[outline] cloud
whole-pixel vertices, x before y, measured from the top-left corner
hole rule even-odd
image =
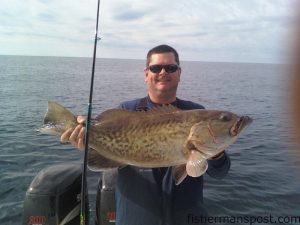
[[[37,18],[41,21],[46,22],[50,22],[52,23],[57,22],[56,17],[49,13],[39,13],[37,16]]]
[[[137,8],[135,4],[132,4],[132,2],[122,2],[121,4],[115,5],[111,8],[111,15],[110,13],[112,20],[113,20],[117,22],[124,22],[133,21],[137,21],[141,19],[148,14],[146,9],[141,8]]]
[[[283,60],[279,54],[283,49],[291,28],[290,23],[293,13],[294,0],[261,0],[243,1],[233,0],[227,1],[217,0],[213,1],[199,0],[180,1],[176,0],[171,2],[163,0],[142,1],[138,0],[127,1],[123,0],[100,1],[99,35],[103,38],[99,44],[101,57],[144,58],[145,51],[157,44],[164,43],[170,44],[179,49],[184,57],[189,60],[222,61],[254,61],[275,62]],[[29,0],[25,1],[9,0],[2,0],[0,8],[0,45],[4,46],[9,36],[11,47],[0,48],[0,54],[47,54],[56,55],[77,56],[91,56],[91,51],[94,37],[97,1],[93,0],[80,1],[76,0]],[[23,48],[25,39],[28,45],[35,43],[42,43],[51,47],[48,52],[45,46],[41,52],[36,48]]]

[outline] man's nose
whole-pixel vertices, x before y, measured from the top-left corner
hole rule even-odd
[[[162,74],[167,74],[166,70],[164,69],[166,68],[162,68],[160,72],[159,71],[160,76],[161,74],[164,75]]]

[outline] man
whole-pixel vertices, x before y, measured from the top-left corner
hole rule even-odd
[[[156,168],[150,169],[127,166],[119,170],[116,191],[116,225],[180,225],[198,223],[202,222],[201,216],[207,215],[203,206],[203,176],[195,178],[188,177],[179,185],[175,185],[171,167],[165,168]],[[188,101],[181,100],[176,97],[177,88],[180,81],[181,71],[178,53],[175,49],[167,45],[160,45],[150,50],[147,55],[147,62],[144,71],[144,78],[147,85],[148,93],[147,97],[130,101],[124,102],[119,107],[131,110],[146,110],[162,104],[171,104],[184,110],[197,109],[203,109],[204,107],[198,104]],[[220,179],[226,175],[230,167],[230,159],[224,151],[219,154],[208,161],[208,168],[207,173],[211,176]],[[76,147],[80,149],[84,149],[84,128],[79,124],[74,130],[69,130],[64,133],[61,138],[62,141],[69,141]],[[78,122],[83,123],[84,117],[78,117]]]

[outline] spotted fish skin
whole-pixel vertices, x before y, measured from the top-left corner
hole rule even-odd
[[[190,129],[194,122],[186,120],[186,115],[172,109],[174,111],[161,114],[158,112],[130,112],[130,115],[123,116],[122,113],[128,113],[128,110],[116,110],[119,112],[120,116],[112,121],[106,122],[100,122],[91,128],[90,137],[91,141],[90,146],[104,156],[111,159],[127,164],[146,167],[159,167],[184,164],[186,161],[188,151],[184,148],[186,140],[189,135]]]
[[[235,141],[238,135],[244,128],[252,122],[252,118],[245,116],[240,117],[233,113],[225,111],[208,110],[200,109],[183,111],[170,105],[160,107],[144,112],[134,112],[123,109],[112,109],[102,112],[97,120],[91,121],[89,136],[89,147],[93,149],[90,159],[94,166],[101,168],[101,163],[97,164],[97,162],[107,162],[111,161],[115,165],[131,165],[150,168],[186,165],[189,176],[199,176],[203,174],[207,168],[207,164],[206,160],[218,154]],[[44,122],[44,126],[40,131],[60,135],[69,128],[74,128],[77,124],[75,116],[67,109],[55,102],[48,102],[48,110],[45,116]]]

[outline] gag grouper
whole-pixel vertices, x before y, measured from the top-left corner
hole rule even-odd
[[[225,149],[236,140],[241,131],[252,122],[251,118],[247,116],[240,117],[233,113],[224,111],[198,109],[194,110],[181,110],[171,105],[165,105],[148,111],[136,112],[123,109],[112,109],[102,112],[97,120],[93,120],[90,126],[89,149],[88,164],[90,169],[99,170],[103,170],[126,165],[130,165],[147,168],[166,167],[174,166],[174,176],[177,184],[181,182],[188,175],[194,177],[201,176],[208,168],[207,159],[217,155]],[[54,102],[48,101],[48,110],[44,119],[44,127],[40,129],[43,133],[60,135],[69,128],[75,128],[78,124],[75,116],[68,110],[62,106]]]

